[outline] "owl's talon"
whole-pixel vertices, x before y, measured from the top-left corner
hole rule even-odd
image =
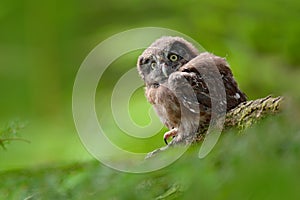
[[[168,144],[166,137],[165,139],[164,137],[164,141],[167,146]]]
[[[175,137],[177,135],[178,129],[176,128],[174,128],[164,134],[164,141],[166,144],[167,145],[168,145],[168,141],[167,143],[168,138],[173,137]]]

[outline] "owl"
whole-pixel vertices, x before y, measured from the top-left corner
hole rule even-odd
[[[212,90],[218,94],[218,89],[223,87],[225,91],[225,98],[216,100],[220,106],[225,106],[226,111],[231,110],[242,102],[246,101],[246,95],[239,89],[227,62],[224,58],[219,57],[207,52],[201,53],[190,43],[181,37],[164,36],[155,41],[139,56],[137,64],[137,69],[145,84],[145,95],[147,99],[153,106],[162,123],[170,130],[164,134],[164,141],[168,146],[168,139],[172,138],[170,145],[181,143],[190,143],[194,141],[198,134],[203,132],[209,124],[213,114],[212,105]],[[221,81],[214,81],[214,69],[217,69]],[[209,88],[207,80],[212,80]]]

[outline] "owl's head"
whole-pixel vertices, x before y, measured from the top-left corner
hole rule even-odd
[[[137,67],[140,75],[146,84],[160,84],[167,80],[170,74],[178,70],[182,66],[198,55],[200,55],[198,51],[193,45],[182,38],[178,37],[165,36],[160,38],[150,45],[141,55],[138,60]]]

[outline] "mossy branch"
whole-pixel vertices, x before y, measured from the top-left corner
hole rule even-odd
[[[278,113],[281,109],[284,98],[280,96],[275,98],[270,96],[267,96],[267,97],[259,99],[247,101],[240,104],[235,108],[230,111],[226,114],[225,125],[224,123],[225,128],[236,127],[240,129],[244,129],[259,121],[261,119],[269,115],[272,115]]]

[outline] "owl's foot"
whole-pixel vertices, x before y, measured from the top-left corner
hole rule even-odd
[[[176,136],[178,132],[178,128],[174,128],[164,134],[164,141],[166,144],[167,146],[168,144],[167,140],[171,137],[175,137]]]

